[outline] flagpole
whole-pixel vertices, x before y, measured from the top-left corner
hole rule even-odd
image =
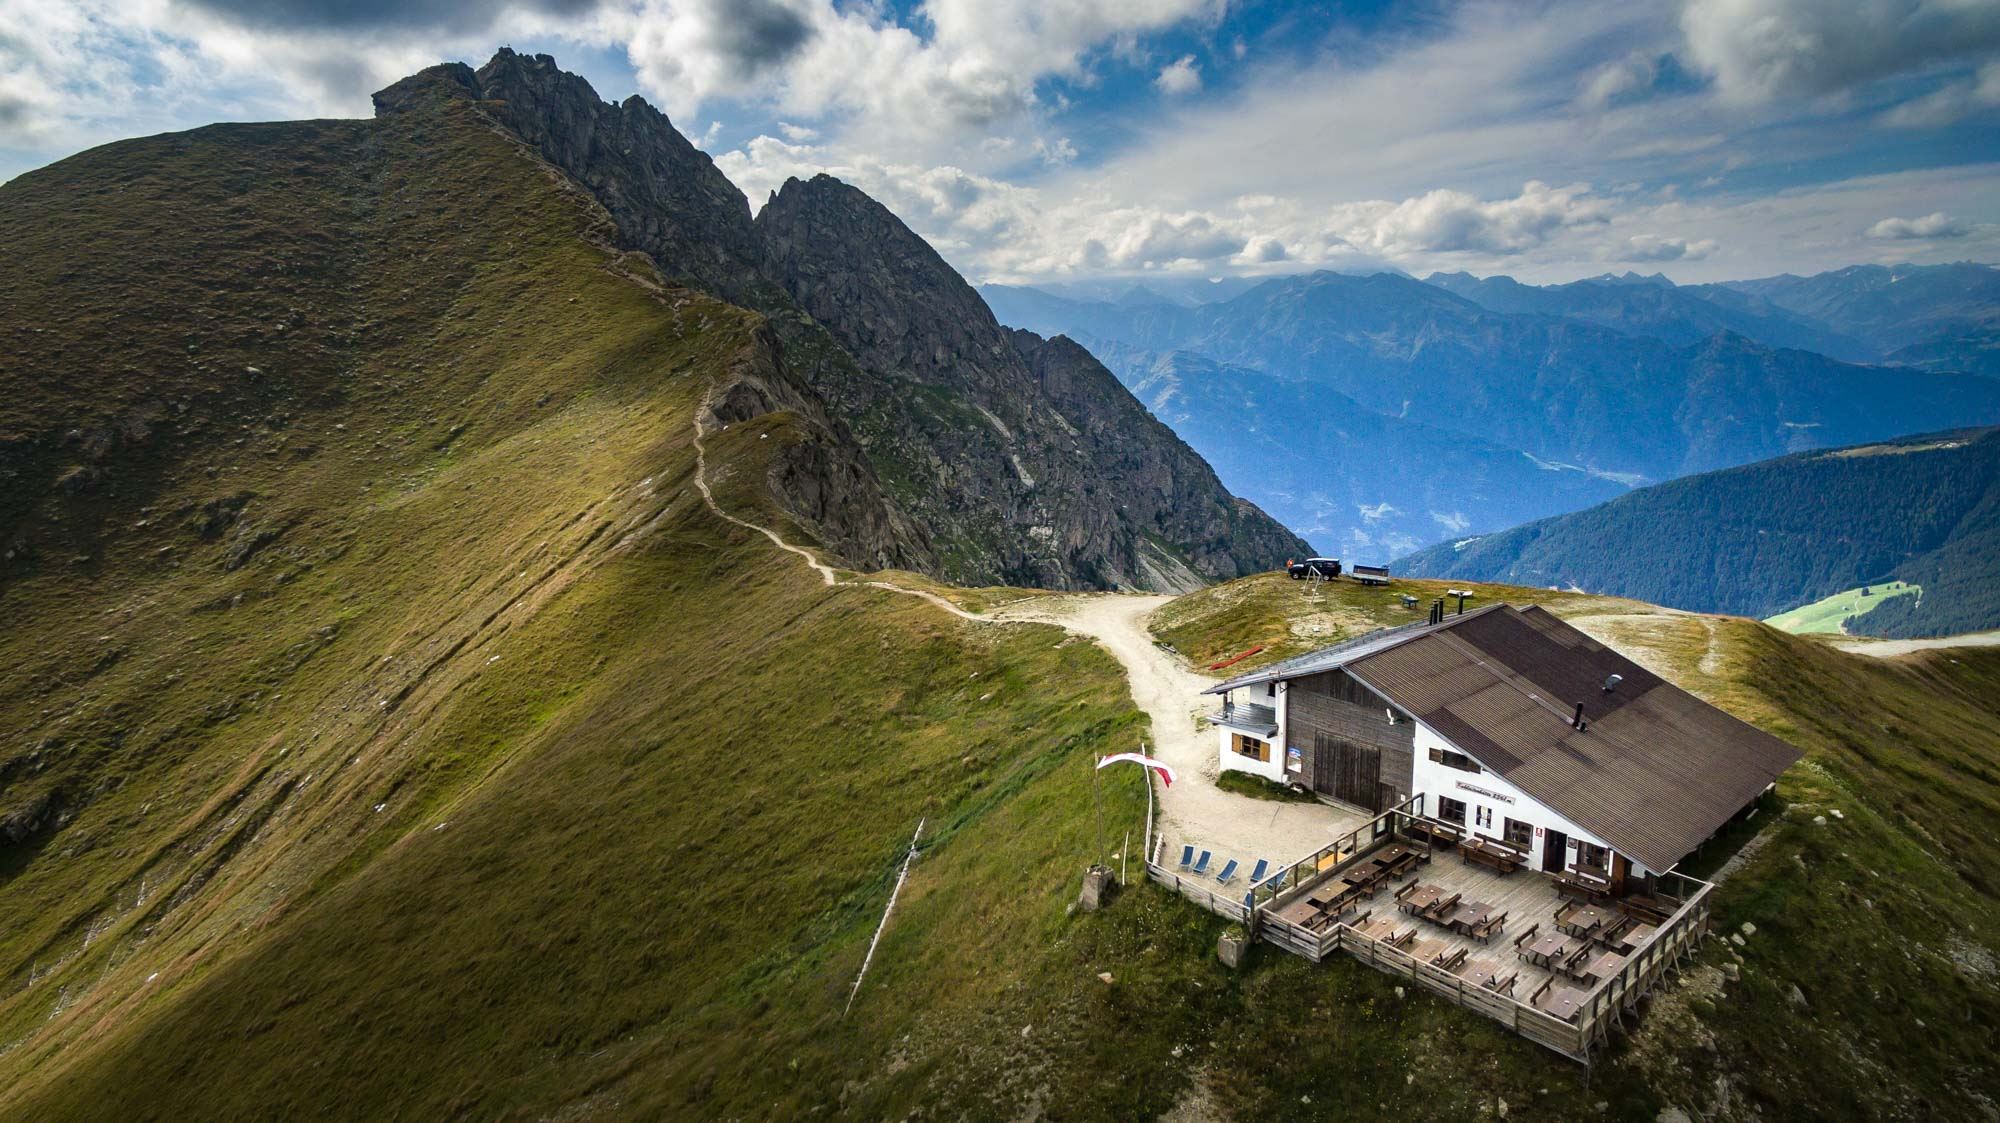
[[[1101,798],[1097,774],[1100,770],[1094,760],[1093,767],[1093,799],[1096,811],[1096,829],[1098,850],[1096,864],[1100,867],[1104,866],[1105,856],[1103,833]],[[1098,762],[1103,758],[1099,757]]]
[[[1146,786],[1147,802],[1147,810],[1144,854],[1146,861],[1152,861],[1153,796],[1151,781],[1152,770],[1142,765],[1142,777]],[[1146,751],[1146,746],[1141,742],[1140,751],[1143,756]]]

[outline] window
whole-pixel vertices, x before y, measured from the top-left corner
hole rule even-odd
[[[1270,745],[1265,742],[1239,733],[1233,735],[1233,750],[1240,755],[1263,762],[1268,762],[1270,758]]]
[[[1476,826],[1488,829],[1492,828],[1493,816],[1492,809],[1482,806],[1475,809]]]
[[[1607,848],[1589,843],[1579,841],[1577,865],[1602,873],[1608,870],[1610,853]]]
[[[1432,746],[1428,751],[1428,757],[1431,762],[1459,770],[1475,773],[1479,773],[1481,769],[1477,762],[1464,754]]]
[[[1504,839],[1510,844],[1525,851],[1532,848],[1533,834],[1534,829],[1531,823],[1507,817],[1504,821]]]
[[[1438,799],[1438,819],[1463,825],[1466,820],[1466,804],[1461,801],[1440,795]]]
[[[1277,686],[1275,680],[1266,684],[1267,688],[1267,697],[1276,698]]]

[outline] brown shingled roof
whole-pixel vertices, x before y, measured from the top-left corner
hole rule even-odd
[[[1449,625],[1346,663],[1346,670],[1524,791],[1651,870],[1669,869],[1746,805],[1801,755],[1797,749],[1687,694],[1539,607],[1501,609],[1453,619]],[[1570,725],[1574,703],[1582,701],[1588,730],[1579,732]],[[1602,690],[1610,674],[1623,676],[1614,692]]]

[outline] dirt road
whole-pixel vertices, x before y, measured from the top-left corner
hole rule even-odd
[[[1318,804],[1259,800],[1221,790],[1214,785],[1219,772],[1217,733],[1196,722],[1196,715],[1220,703],[1200,692],[1215,681],[1188,668],[1178,656],[1155,645],[1146,626],[1151,614],[1174,598],[1159,595],[1081,594],[1020,602],[989,614],[992,620],[1051,623],[1094,639],[1124,666],[1135,703],[1150,717],[1156,743],[1148,749],[1174,768],[1180,780],[1160,791],[1160,829],[1168,840],[1170,865],[1177,864],[1182,843],[1214,851],[1216,868],[1231,857],[1243,862],[1246,875],[1260,857],[1275,865],[1297,860],[1361,823],[1366,817]]]
[[[1898,656],[1924,650],[1975,647],[2000,646],[2000,631],[1985,632],[1929,639],[1875,640],[1854,638],[1834,641],[1835,646],[1846,652],[1882,658]]]
[[[766,537],[775,547],[796,556],[826,585],[863,586],[919,598],[961,619],[983,622],[1031,622],[1052,624],[1095,640],[1124,667],[1135,703],[1150,717],[1155,743],[1147,750],[1173,767],[1179,779],[1170,787],[1154,787],[1160,801],[1157,827],[1164,837],[1170,865],[1176,865],[1183,843],[1214,852],[1211,875],[1233,857],[1243,864],[1235,883],[1217,891],[1242,892],[1258,859],[1268,859],[1275,868],[1305,856],[1364,822],[1367,817],[1318,804],[1258,800],[1216,788],[1219,770],[1217,734],[1198,724],[1197,714],[1217,703],[1200,692],[1214,681],[1191,670],[1177,656],[1155,645],[1145,623],[1151,614],[1174,598],[1165,595],[1087,594],[1032,598],[982,614],[971,613],[937,594],[881,580],[841,578],[811,550],[788,543],[776,531],[728,513],[715,500],[707,477],[706,422],[714,389],[712,384],[695,417],[696,485],[705,505],[720,518]]]

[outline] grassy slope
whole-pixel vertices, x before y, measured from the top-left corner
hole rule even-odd
[[[1966,1113],[1994,1084],[1993,1050],[2000,1041],[2000,980],[1992,966],[2000,943],[2000,844],[1989,827],[2000,815],[2000,654],[1987,649],[1930,652],[1891,662],[1859,658],[1743,620],[1668,613],[1624,601],[1477,585],[1483,601],[1543,602],[1717,704],[1807,749],[1807,760],[1782,777],[1765,839],[1725,883],[1717,898],[1717,931],[1727,934],[1746,921],[1757,929],[1740,950],[1719,941],[1708,945],[1691,983],[1656,1002],[1639,1031],[1598,1070],[1599,1090],[1627,1095],[1628,1111],[1661,1101],[1732,1115],[1917,1117]],[[1198,657],[1276,641],[1262,661],[1308,646],[1287,622],[1326,627],[1312,642],[1331,642],[1346,631],[1406,618],[1386,594],[1336,585],[1317,606],[1281,577],[1266,575],[1185,597],[1160,618],[1157,635]],[[1564,1084],[1555,1064],[1531,1060],[1493,1070],[1493,1093],[1517,1105],[1540,1084]],[[1348,1033],[1383,1049],[1397,1025],[1373,1011]],[[1711,872],[1727,854],[1691,858],[1698,872]],[[1305,998],[1279,999],[1300,1017]],[[1742,972],[1740,983],[1724,979],[1724,966]],[[1321,1079],[1305,1095],[1332,1092]],[[1363,970],[1340,963],[1335,975]]]
[[[1867,614],[1894,595],[1921,593],[1921,589],[1901,581],[1889,581],[1873,585],[1851,588],[1798,608],[1767,618],[1764,622],[1774,628],[1794,634],[1845,634],[1844,624],[1850,618]]]
[[[1530,588],[1402,578],[1387,588],[1369,587],[1344,579],[1316,587],[1274,572],[1220,585],[1178,600],[1154,616],[1153,633],[1199,666],[1206,666],[1260,646],[1263,650],[1227,668],[1234,675],[1374,629],[1424,620],[1435,599],[1445,598],[1447,612],[1457,611],[1458,599],[1446,596],[1448,589],[1475,588],[1479,594],[1465,601],[1468,610],[1496,600],[1543,603],[1556,610],[1587,609],[1594,612],[1661,613],[1668,611],[1640,602]],[[1419,600],[1415,608],[1403,608],[1400,597],[1407,594]]]
[[[318,353],[270,335],[260,312],[210,367],[217,419],[158,454],[157,494],[91,499],[107,537],[74,529],[84,579],[55,551],[3,593],[14,627],[0,637],[8,805],[61,786],[78,816],[61,831],[0,853],[0,1115],[8,1118],[447,1115],[972,1116],[1137,1117],[1189,1102],[1260,1119],[1396,1110],[1415,1118],[1526,1117],[1649,1117],[1664,1101],[1715,1107],[1718,1086],[1767,1115],[1957,1113],[1991,1077],[1994,769],[1994,653],[1867,663],[1756,627],[1582,597],[1554,597],[1719,702],[1809,747],[1814,763],[1787,776],[1782,824],[1721,897],[1723,922],[1755,921],[1740,984],[1668,998],[1595,1079],[1502,1031],[1350,963],[1318,968],[1268,953],[1237,975],[1211,959],[1220,921],[1148,889],[1091,918],[1065,913],[1091,832],[1088,754],[1129,745],[1141,730],[1108,658],[1045,627],[979,628],[884,592],[822,589],[758,539],[708,516],[691,490],[690,412],[708,376],[748,346],[748,318],[678,293],[657,303],[582,240],[592,216],[484,130],[441,121],[431,137],[316,124],[330,162],[269,193],[180,189],[175,197],[276,236],[314,230],[337,207],[374,258],[316,297],[368,330],[328,333],[325,361],[278,401],[236,402],[222,374]],[[1406,613],[1390,595],[1341,585],[1302,621],[1300,585],[1258,577],[1184,600],[1165,622],[1172,643],[1207,660],[1267,641],[1273,658]],[[136,529],[139,504],[169,513],[244,489],[249,526],[298,510],[307,516],[237,570],[222,568],[235,530],[206,541],[179,514]],[[734,427],[710,445],[724,503],[766,517],[761,458],[798,434],[777,417]],[[198,187],[207,168],[242,176],[301,143],[283,128],[209,130],[176,174]],[[840,1010],[917,817],[929,838],[852,1015]],[[1129,771],[1105,782],[1108,830],[1119,847],[1144,801]],[[184,341],[131,329],[157,378]],[[283,270],[255,289],[296,303]],[[61,373],[116,385],[91,363]]]
[[[215,363],[188,375],[208,420],[174,432],[99,505],[96,529],[57,523],[92,559],[83,572],[48,563],[7,588],[5,744],[42,746],[11,770],[7,807],[58,790],[75,820],[5,852],[0,895],[0,1114],[12,1118],[537,1113],[574,1100],[780,1115],[836,1094],[929,1009],[976,1007],[1060,926],[1087,843],[1089,753],[1130,746],[1140,721],[1109,658],[1046,627],[978,628],[876,590],[828,590],[762,541],[707,514],[692,488],[691,412],[708,380],[754,344],[750,316],[680,293],[658,301],[587,240],[598,217],[476,122],[457,117],[398,123],[218,129],[98,152],[12,189],[55,196],[128,168],[154,168],[142,199],[96,200],[68,228],[80,251],[104,252],[89,227],[119,209],[165,230],[210,228],[211,244],[175,247],[190,271],[242,269],[229,253],[339,220],[362,266],[272,299],[314,301],[311,316],[372,326],[361,340],[315,350],[253,330],[202,347]],[[795,435],[780,416],[711,439],[719,495],[742,513],[772,517],[761,488],[764,458]],[[915,821],[927,815],[927,855],[848,1034],[830,1033]],[[290,524],[276,543],[227,570],[230,535],[206,541],[177,514],[130,530],[142,512],[195,510],[222,490],[253,493],[242,522]],[[183,321],[159,317],[175,334],[126,326],[128,355],[178,361]],[[1142,790],[1129,775],[1104,784],[1113,829],[1135,825]],[[86,366],[54,372],[144,401],[158,388]],[[234,396],[241,365],[295,377],[289,391]],[[897,1001],[876,998],[908,965],[928,965]],[[260,181],[250,169],[296,161],[299,177]],[[901,1072],[908,1087],[938,1062],[920,1054]],[[40,361],[59,364],[90,343],[68,339]]]

